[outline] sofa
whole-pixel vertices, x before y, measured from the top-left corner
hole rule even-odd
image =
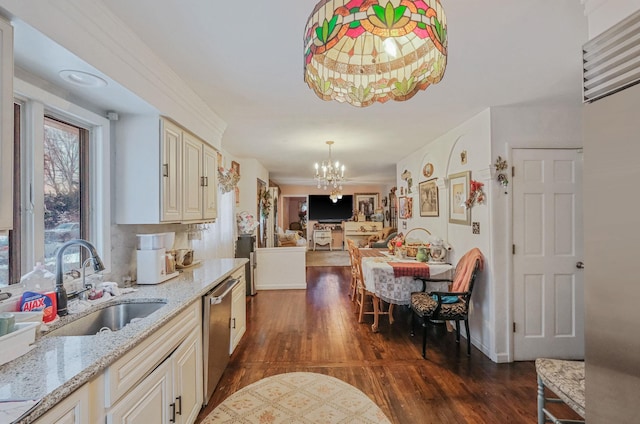
[[[278,235],[278,247],[294,247],[307,246],[307,240],[301,235],[299,231],[287,230],[284,233],[280,228],[277,237]]]
[[[376,235],[371,235],[368,240],[368,246],[372,248],[386,248],[389,241],[394,238],[397,234],[397,228],[393,227],[387,227],[375,234]]]

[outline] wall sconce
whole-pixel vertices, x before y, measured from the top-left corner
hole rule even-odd
[[[499,155],[494,166],[497,173],[496,177],[498,182],[505,190],[505,194],[507,194],[507,187],[509,182],[506,173],[502,172],[506,170],[508,167],[507,161],[500,156]]]

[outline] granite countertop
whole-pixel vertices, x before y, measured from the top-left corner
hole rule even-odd
[[[43,336],[36,340],[35,347],[28,353],[12,361],[0,366],[0,404],[12,401],[37,400],[37,404],[18,423],[30,423],[105,369],[128,351],[165,324],[247,262],[247,259],[237,259],[229,258],[208,260],[195,267],[185,270],[179,276],[157,285],[139,285],[133,286],[137,291],[116,297],[84,312],[61,318],[59,323],[50,326],[52,330],[78,317],[109,304],[140,299],[166,300],[167,304],[150,315],[115,332],[106,332],[91,336]]]

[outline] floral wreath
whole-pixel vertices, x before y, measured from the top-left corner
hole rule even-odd
[[[260,202],[261,206],[261,215],[265,218],[269,216],[269,212],[271,207],[271,202],[272,198],[271,194],[268,190],[264,190],[266,191],[263,191],[260,197],[261,198]]]
[[[476,204],[480,204],[484,203],[485,199],[485,194],[483,190],[484,183],[474,180],[470,180],[470,189],[469,196],[464,205],[467,208],[471,208]]]

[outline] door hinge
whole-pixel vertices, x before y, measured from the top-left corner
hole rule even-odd
[[[206,186],[205,182],[205,178],[207,177],[201,176],[200,181],[200,186],[204,186],[202,187]]]
[[[512,324],[512,329],[513,333],[516,333],[516,324],[514,321]]]
[[[515,244],[512,244],[512,254],[515,255],[516,251],[516,249]]]
[[[515,168],[513,165],[511,169],[512,171],[512,179],[515,175]]]

